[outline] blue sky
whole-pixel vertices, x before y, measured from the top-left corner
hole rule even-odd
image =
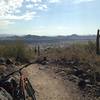
[[[96,30],[100,27],[100,0],[0,0],[0,34],[6,33],[7,34],[13,34],[22,35],[26,34],[41,35],[47,35],[51,36],[58,35],[65,35],[76,34],[85,35],[92,34],[96,34]]]

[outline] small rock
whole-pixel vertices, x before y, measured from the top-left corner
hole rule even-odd
[[[13,64],[13,62],[9,57],[7,60],[6,58],[6,63],[7,65],[12,64]]]
[[[0,64],[5,64],[5,58],[1,57],[0,60]]]
[[[84,80],[80,80],[78,84],[78,86],[81,88],[79,89],[84,89],[86,86],[86,82]]]
[[[100,82],[100,73],[98,72],[95,73],[96,79],[96,81]]]

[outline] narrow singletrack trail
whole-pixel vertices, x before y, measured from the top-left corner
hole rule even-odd
[[[70,86],[71,88],[70,83],[68,87],[67,87],[60,77],[55,75],[51,70],[51,72],[49,71],[44,70],[46,69],[41,69],[41,66],[43,65],[33,64],[31,65],[27,68],[26,69],[29,79],[32,85],[36,92],[36,99],[39,100],[82,100],[84,99],[79,99],[81,98],[77,95],[73,95],[74,92],[72,91],[71,93],[70,89],[71,90]]]

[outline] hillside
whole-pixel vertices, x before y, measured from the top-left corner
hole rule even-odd
[[[91,39],[91,41],[96,39],[96,36],[94,35],[90,35],[84,36],[86,35],[82,36],[78,35],[74,34],[73,35],[65,36],[51,36],[53,37],[47,36],[43,36],[31,35],[17,36],[2,36],[1,34],[0,39],[1,43],[3,41],[8,41],[6,42],[10,41],[8,42],[16,40],[21,40],[27,43],[32,43],[30,44],[37,43],[56,43],[65,42],[70,41],[68,42],[73,41],[90,41]]]

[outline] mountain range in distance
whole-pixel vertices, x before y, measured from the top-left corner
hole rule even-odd
[[[45,36],[31,35],[25,35],[21,36],[8,34],[0,34],[0,41],[8,41],[21,40],[27,43],[53,43],[60,42],[75,41],[91,41],[96,40],[96,35],[80,35],[74,34],[66,36]]]

